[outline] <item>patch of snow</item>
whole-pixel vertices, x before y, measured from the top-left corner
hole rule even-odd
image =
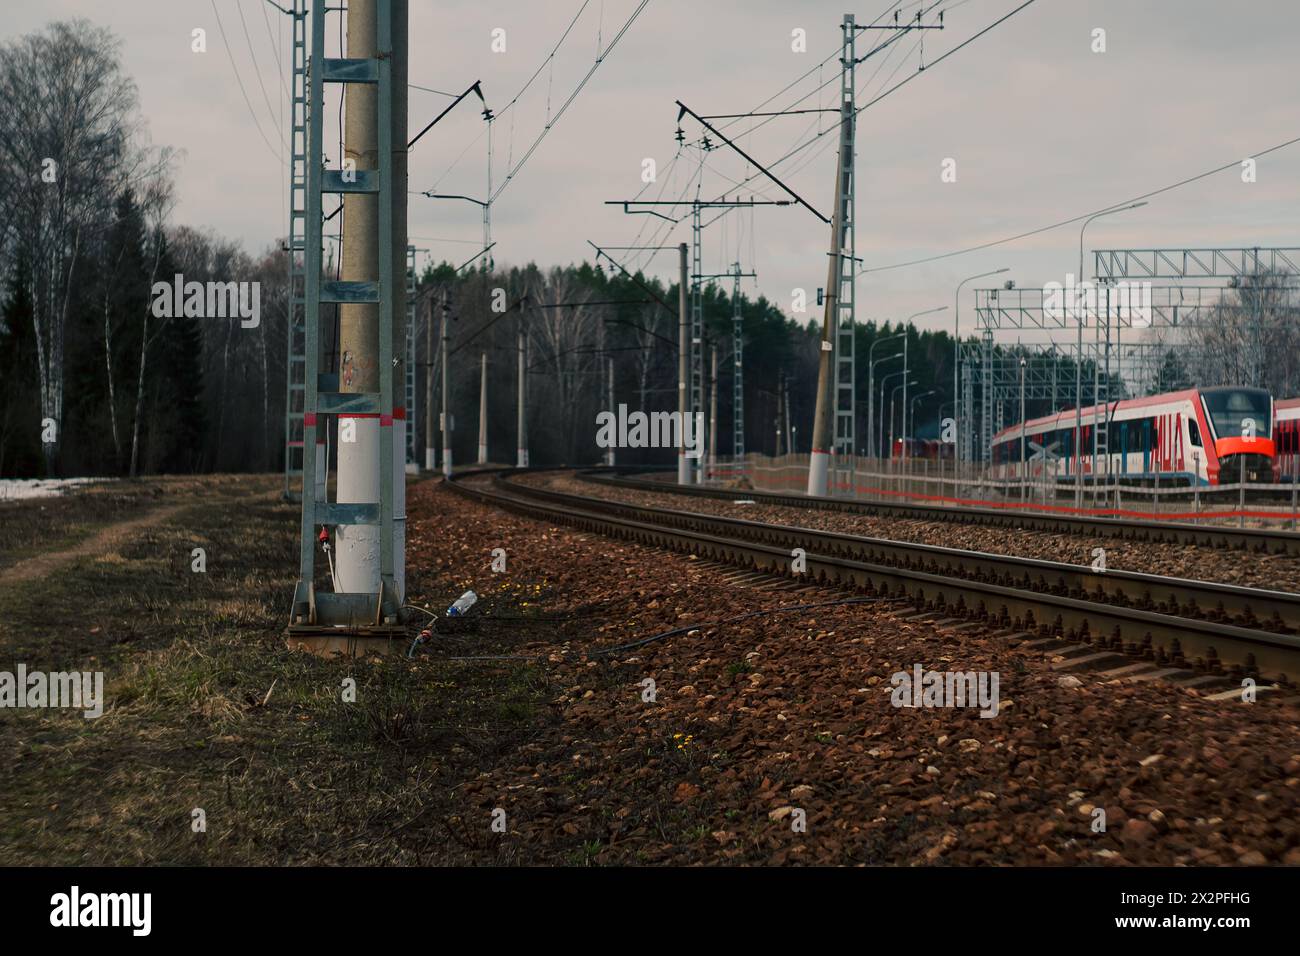
[[[0,501],[24,500],[57,496],[70,488],[80,485],[105,480],[98,478],[70,478],[68,479],[0,479]]]

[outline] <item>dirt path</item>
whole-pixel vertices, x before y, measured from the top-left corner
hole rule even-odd
[[[196,505],[195,501],[183,501],[157,507],[135,517],[107,525],[91,536],[66,549],[36,555],[18,562],[7,569],[0,569],[0,587],[26,582],[36,578],[76,559],[87,555],[108,553],[141,530],[162,524],[177,514]],[[210,504],[215,500],[234,503],[275,496],[274,492],[251,495],[214,495],[209,491],[203,496],[202,503]]]
[[[186,504],[178,503],[159,507],[134,518],[109,525],[90,537],[69,548],[42,554],[26,559],[0,572],[0,587],[21,583],[37,578],[83,556],[106,553],[140,529],[159,524],[186,508]]]

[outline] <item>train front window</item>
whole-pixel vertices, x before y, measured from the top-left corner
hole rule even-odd
[[[1266,391],[1258,389],[1225,389],[1207,389],[1201,394],[1212,429],[1218,439],[1245,437],[1247,421],[1254,421],[1254,436],[1268,439],[1271,434],[1271,399]]]

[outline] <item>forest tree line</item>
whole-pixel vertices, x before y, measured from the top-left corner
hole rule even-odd
[[[280,470],[284,467],[288,304],[287,254],[281,239],[254,253],[208,230],[174,221],[173,175],[183,156],[150,142],[134,83],[122,68],[119,38],[83,19],[58,23],[0,46],[0,169],[7,187],[0,191],[0,478]],[[477,457],[481,360],[486,354],[490,459],[514,462],[518,335],[527,342],[527,443],[532,464],[596,462],[596,413],[623,405],[646,412],[676,409],[678,289],[639,272],[630,276],[607,262],[499,267],[482,260],[465,270],[444,262],[425,268],[417,281],[414,426],[418,461],[425,459],[426,373],[439,377],[436,339],[449,322],[453,461],[467,464]],[[1295,276],[1241,282],[1197,328],[1168,338],[1164,362],[1146,390],[1245,381],[1247,344],[1261,357],[1263,384],[1282,395],[1300,391],[1300,325],[1294,321]],[[788,396],[794,452],[809,451],[820,345],[818,307],[793,317],[768,300],[741,295],[746,451],[770,454],[790,450],[778,434]],[[907,337],[916,436],[936,437],[942,416],[952,415],[953,341],[950,334],[907,327]],[[179,273],[189,282],[258,283],[259,322],[154,310],[151,290]],[[732,300],[727,289],[709,284],[703,292],[705,339],[718,361],[717,452],[732,454]],[[882,417],[880,391],[868,398],[871,344],[900,330],[896,323],[863,321],[856,326],[858,450],[866,453],[868,404]],[[336,309],[322,308],[325,372],[338,370]],[[670,463],[670,451],[620,451],[620,461]],[[1050,359],[1064,382],[1073,379],[1073,359],[1057,354]],[[998,345],[997,362],[1018,362],[1019,347]],[[903,351],[896,338],[875,351],[877,359]],[[1027,415],[1044,414],[1053,403],[1032,400]],[[432,414],[438,416],[442,389],[436,382]],[[902,368],[894,361],[878,369],[881,376]],[[1122,383],[1112,382],[1111,397],[1123,395]],[[613,363],[613,403],[609,396],[609,362]]]
[[[284,464],[288,303],[287,261],[282,241],[252,255],[212,231],[174,222],[173,175],[182,155],[150,143],[133,81],[123,70],[118,37],[82,19],[58,23],[0,46],[0,167],[10,188],[0,192],[0,476],[17,477],[279,470]],[[606,264],[458,270],[446,263],[426,268],[418,282],[414,427],[423,458],[427,322],[451,321],[454,459],[463,463],[476,457],[480,355],[487,353],[491,458],[512,462],[515,448],[516,337],[521,330],[527,342],[528,445],[535,463],[597,460],[595,414],[607,406],[607,360],[614,363],[615,400],[646,411],[675,409],[677,372],[676,289],[644,275],[625,276]],[[797,322],[767,300],[742,297],[747,449],[775,452],[779,397],[787,389],[798,451],[810,440],[820,333],[816,325]],[[258,282],[261,320],[251,329],[236,316],[158,315],[151,290],[179,273],[188,282]],[[730,454],[732,304],[728,293],[711,285],[703,292],[706,338],[719,349],[719,454]],[[915,374],[938,389],[950,374],[951,343],[945,335],[912,331]],[[327,371],[337,370],[337,314],[328,306],[323,313]],[[504,316],[490,308],[497,288],[519,305]],[[863,351],[881,330],[869,322],[858,329]],[[917,414],[933,417],[942,395]]]

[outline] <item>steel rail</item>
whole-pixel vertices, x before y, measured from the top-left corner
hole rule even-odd
[[[960,549],[668,509],[577,495],[509,482],[510,491],[578,508],[615,514],[635,520],[649,520],[672,527],[695,530],[809,552],[984,581],[1024,589],[1151,610],[1177,616],[1211,620],[1282,634],[1300,634],[1300,594],[1114,569],[1099,571],[1085,565]]]
[[[891,566],[874,561],[807,551],[805,572],[793,573],[791,547],[717,533],[727,529],[704,515],[623,505],[621,514],[577,495],[548,500],[508,481],[511,476],[534,469],[512,469],[494,472],[489,486],[465,484],[471,472],[455,476],[450,487],[469,498],[521,514],[653,547],[663,547],[771,574],[877,594],[906,598],[919,608],[1042,636],[1091,644],[1100,652],[1126,653],[1174,669],[1193,668],[1219,674],[1226,668],[1234,677],[1255,676],[1290,683],[1300,671],[1300,637],[1204,619],[1183,616],[952,575],[922,567]]]
[[[619,487],[732,501],[742,497],[771,505],[874,514],[931,521],[976,524],[1014,529],[1042,530],[1058,533],[1213,547],[1221,549],[1300,556],[1300,532],[1263,529],[1248,529],[1165,521],[1124,520],[1084,515],[1068,515],[995,508],[939,506],[914,503],[868,501],[790,493],[683,486],[670,482],[610,475],[608,469],[588,469],[577,472],[579,480]]]

